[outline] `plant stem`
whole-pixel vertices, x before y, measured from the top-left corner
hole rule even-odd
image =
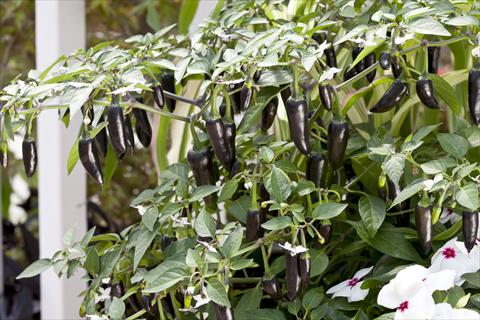
[[[198,100],[194,100],[178,95],[175,94],[164,90],[164,95],[168,98],[176,100],[182,102],[199,107],[200,109],[201,105]]]
[[[271,276],[272,275],[268,260],[268,257],[266,253],[265,246],[266,245],[262,244],[261,247],[262,256],[265,270],[265,272],[267,276]]]
[[[168,112],[156,109],[150,106],[137,102],[133,102],[131,103],[135,108],[142,109],[146,111],[158,114],[177,120],[183,121],[187,123],[189,123],[191,118]]]
[[[362,78],[375,69],[376,69],[379,64],[378,60],[377,62],[376,62],[372,65],[358,74],[348,80],[341,83],[336,86],[335,87],[336,90],[339,90],[346,86],[350,85],[351,84],[361,78]]]
[[[374,163],[372,163],[366,168],[365,169],[361,174],[356,177],[345,186],[345,188],[348,188],[354,184],[362,178],[365,174],[369,173],[369,171],[374,165]]]
[[[263,279],[260,277],[251,277],[249,278],[231,278],[229,279],[230,283],[242,283],[246,284],[251,283],[257,283],[261,281]]]
[[[132,320],[137,318],[146,313],[146,310],[142,309],[143,310],[140,310],[134,314],[130,316],[127,318],[124,319],[126,320]]]

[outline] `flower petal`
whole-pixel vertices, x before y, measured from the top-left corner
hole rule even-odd
[[[362,278],[368,274],[373,269],[373,265],[372,267],[366,268],[361,269],[356,272],[353,278],[361,279]]]
[[[378,295],[377,302],[378,304],[391,309],[395,309],[402,302],[400,297],[396,293],[394,284],[390,283],[386,285],[380,290],[380,291]]]
[[[450,304],[446,303],[440,303],[435,306],[435,311],[432,319],[441,320],[445,319],[458,320],[480,320],[480,314],[472,310],[464,309],[454,309]]]
[[[368,294],[369,293],[369,289],[361,289],[361,285],[363,281],[361,282],[360,282],[355,286],[351,289],[351,292],[349,297],[348,298],[348,302],[352,302],[359,301],[363,300]]]
[[[430,319],[434,313],[435,309],[435,304],[433,299],[429,291],[425,288],[421,288],[416,295],[412,298],[408,300],[408,307],[402,311],[401,309],[397,309],[395,316],[395,320],[400,319],[411,320],[422,319],[420,320]]]
[[[453,270],[444,270],[439,272],[433,273],[427,275],[424,282],[426,286],[432,293],[437,290],[446,290],[454,286],[454,281],[457,273]]]
[[[347,287],[348,283],[349,280],[346,280],[332,287],[325,293],[330,294],[337,292],[338,291],[339,291],[345,287]]]

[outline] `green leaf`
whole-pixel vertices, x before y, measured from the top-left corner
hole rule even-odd
[[[429,77],[432,81],[434,88],[434,93],[438,96],[446,103],[449,108],[457,114],[461,114],[463,109],[460,103],[455,90],[448,82],[441,77],[435,74],[430,74]]]
[[[207,296],[214,302],[222,306],[224,306],[229,308],[231,307],[230,302],[228,298],[227,292],[225,287],[217,278],[213,277],[214,278],[210,278],[207,282],[207,289],[206,287]]]
[[[330,202],[328,203],[322,203],[316,206],[313,212],[312,213],[312,218],[321,220],[330,219],[339,215],[340,214],[347,208],[348,204],[342,204]]]
[[[142,217],[142,222],[148,230],[153,231],[153,228],[157,220],[159,215],[158,209],[156,206],[152,206],[148,208],[147,208]]]
[[[425,17],[413,21],[407,26],[415,32],[421,34],[432,35],[447,36],[451,35],[449,31],[439,22],[430,17]]]
[[[329,259],[325,252],[322,250],[312,249],[310,250],[311,260],[311,264],[310,277],[314,277],[319,275],[324,272],[327,268],[329,263]]]
[[[386,209],[385,202],[381,199],[377,197],[371,195],[367,195],[361,197],[358,204],[359,210],[360,215],[367,229],[369,236],[373,238],[382,224],[385,218],[386,213]]]
[[[385,40],[381,39],[379,39],[377,43],[375,45],[371,46],[365,46],[355,59],[350,65],[350,68],[348,69],[351,69],[362,60],[370,53],[373,52],[383,44]]]
[[[292,221],[290,217],[286,216],[278,216],[280,217],[275,217],[270,219],[266,222],[261,225],[264,229],[273,231],[277,230],[281,230],[286,228],[292,225]]]
[[[460,188],[459,189],[456,195],[456,201],[462,205],[463,206],[469,209],[474,211],[478,208],[479,204],[479,193],[478,188],[475,183],[471,182],[469,183],[468,183],[464,186]]]
[[[453,237],[459,232],[462,227],[462,221],[461,219],[457,221],[450,227],[450,228],[434,236],[433,240],[436,241],[440,241],[447,240]]]
[[[459,135],[450,133],[438,133],[437,136],[439,142],[442,148],[448,153],[453,156],[457,158],[461,158],[467,153],[469,146],[468,141],[463,137]]]
[[[183,281],[186,276],[183,272],[184,271],[172,269],[164,273],[156,279],[142,291],[145,293],[154,293],[161,292],[167,290],[177,284],[178,282]]]
[[[238,182],[235,180],[228,180],[223,186],[219,195],[218,200],[219,203],[231,199],[233,195],[234,195],[238,188]]]
[[[241,310],[235,311],[235,319],[238,320],[254,320],[252,319],[259,320],[285,320],[287,319],[285,315],[282,311],[275,309],[258,309],[256,310]]]
[[[203,185],[193,189],[195,190],[191,193],[190,202],[195,202],[200,200],[207,196],[216,192],[221,188],[219,186],[209,185]]]
[[[462,278],[472,285],[478,289],[480,289],[480,271],[478,271],[474,273],[466,273],[461,276],[461,278]]]
[[[30,265],[19,275],[18,275],[16,279],[28,278],[33,277],[39,274],[47,269],[51,266],[52,262],[50,259],[45,258],[34,262]]]
[[[236,220],[245,224],[246,222],[247,211],[249,210],[250,206],[251,199],[248,195],[244,195],[234,201],[229,201],[225,202],[225,208],[227,212],[228,213],[233,216]]]
[[[322,301],[324,297],[324,295],[321,290],[323,290],[320,288],[312,288],[306,292],[302,299],[302,306],[307,310],[311,310],[319,306]]]
[[[386,173],[388,176],[392,181],[393,182],[398,185],[401,177],[403,173],[405,162],[405,155],[403,154],[396,154],[389,157],[389,158],[384,164],[385,169]]]
[[[110,305],[108,312],[109,315],[112,320],[122,320],[125,312],[125,303],[120,299],[116,297],[113,297],[112,303]]]
[[[465,15],[463,16],[456,16],[446,21],[445,24],[451,25],[454,26],[478,26],[479,24],[479,20],[474,16],[469,15]]]
[[[223,244],[222,249],[223,252],[226,257],[229,258],[233,257],[234,255],[239,249],[241,245],[243,236],[243,230],[242,228],[239,224],[235,229],[227,238]]]
[[[202,210],[199,214],[195,220],[194,228],[199,237],[214,237],[216,228],[214,219],[212,218],[211,214],[210,214],[204,210]]]
[[[238,260],[233,260],[230,265],[230,269],[233,270],[237,271],[238,270],[243,270],[243,269],[252,267],[256,266],[256,264],[253,259],[236,259]]]
[[[290,179],[286,173],[277,167],[273,166],[272,171],[269,176],[270,176],[270,183],[265,184],[267,190],[272,197],[276,202],[281,203],[285,202],[291,193]]]
[[[424,185],[425,179],[418,179],[413,182],[401,191],[396,197],[392,203],[390,207],[391,208],[416,194],[424,189],[425,185],[425,183]]]
[[[260,78],[258,82],[258,85],[262,87],[269,86],[278,86],[286,84],[290,84],[293,80],[292,75],[288,70],[282,69],[278,69],[276,70],[267,70],[261,74]]]
[[[70,175],[79,160],[79,154],[78,149],[79,139],[77,138],[71,148],[69,154],[67,162],[67,171],[69,175]]]
[[[100,261],[97,250],[95,247],[89,247],[87,251],[87,254],[84,267],[86,271],[90,273],[92,275],[97,275],[100,269]]]
[[[451,158],[447,157],[436,160],[433,160],[423,164],[420,166],[423,171],[427,174],[431,174],[431,175],[443,172],[445,172],[449,168],[454,167],[458,164]]]
[[[263,291],[259,284],[256,287],[248,290],[243,294],[242,295],[235,309],[235,314],[236,318],[237,316],[238,311],[249,310],[255,310],[259,308],[263,295]]]
[[[180,9],[180,11],[178,19],[178,29],[179,33],[183,34],[187,34],[191,23],[192,22],[196,12],[199,4],[199,0],[183,0]]]
[[[300,196],[304,196],[309,194],[315,191],[316,188],[314,183],[311,181],[302,180],[297,183],[296,193],[297,192]]]
[[[412,140],[416,141],[420,141],[422,140],[428,135],[438,128],[441,124],[435,124],[437,125],[432,125],[423,127],[421,128],[413,135]]]
[[[147,229],[142,229],[135,243],[134,258],[133,266],[134,270],[136,269],[141,259],[157,234],[157,232],[151,231]]]

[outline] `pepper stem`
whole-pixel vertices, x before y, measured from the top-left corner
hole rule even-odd
[[[233,122],[232,111],[232,106],[230,97],[227,90],[225,86],[222,86],[221,89],[222,92],[225,100],[226,105],[225,116],[227,121],[229,122]]]
[[[193,143],[193,148],[196,150],[200,149],[201,145],[201,143],[196,132],[195,127],[195,122],[192,118],[191,121],[190,120],[189,125],[192,137]]]
[[[263,243],[261,246],[261,250],[262,254],[263,262],[265,270],[265,273],[267,277],[271,277],[273,275],[270,268],[268,260],[268,257],[266,251],[265,246]]]
[[[256,180],[257,166],[255,166],[253,172],[251,183],[252,183],[251,192],[251,209],[258,210],[257,193],[257,182]]]
[[[294,100],[298,100],[303,99],[303,98],[300,93],[301,93],[302,90],[301,90],[299,82],[300,74],[300,69],[297,64],[296,62],[293,66],[293,91],[292,96]]]
[[[212,94],[211,101],[211,109],[214,119],[220,118],[220,115],[217,106],[217,101],[218,92],[220,91],[221,87],[219,86],[215,86],[215,87]]]

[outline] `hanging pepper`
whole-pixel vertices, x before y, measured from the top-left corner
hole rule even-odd
[[[416,85],[416,91],[419,98],[425,106],[426,106],[432,109],[438,109],[438,102],[435,96],[434,91],[432,80],[421,77],[417,80]]]
[[[30,137],[25,137],[22,143],[22,153],[23,161],[25,172],[27,176],[29,178],[33,176],[36,170],[37,164],[37,154],[36,143],[34,139]]]
[[[125,132],[126,136],[127,149],[133,152],[135,148],[135,142],[133,129],[131,119],[130,113],[125,116]]]
[[[329,162],[334,170],[338,169],[343,165],[343,161],[347,146],[349,137],[349,126],[348,122],[333,118],[328,127],[328,135],[327,139],[328,155]]]
[[[210,119],[206,120],[206,128],[208,137],[213,148],[215,154],[218,158],[225,168],[230,169],[232,163],[231,152],[229,145],[227,141],[225,125],[222,118],[215,119]]]
[[[126,132],[125,125],[125,119],[123,113],[123,109],[118,105],[118,96],[112,96],[112,103],[108,109],[108,130],[111,142],[114,150],[118,158],[122,159],[125,154],[127,150]]]
[[[167,91],[171,93],[175,94],[175,82],[174,73],[172,72],[165,72],[167,73],[163,73],[160,80],[162,88]],[[169,98],[165,98],[164,100],[169,112],[174,112],[176,105],[176,101],[173,99]],[[163,96],[163,89],[162,91],[162,98]]]
[[[394,55],[391,58],[391,66],[392,72],[395,78],[398,78],[402,72],[402,68],[398,60],[399,58],[398,56]]]
[[[187,160],[192,170],[193,175],[197,186],[208,185],[215,185],[215,172],[213,160],[210,150],[205,148],[206,149],[198,150],[192,149],[188,152],[187,156]],[[214,195],[210,195],[206,197],[205,196],[204,200],[208,207],[212,207],[216,206],[215,201],[216,200]]]
[[[389,111],[393,108],[401,101],[404,96],[408,94],[408,87],[406,83],[402,80],[396,79],[389,88],[380,99],[374,106],[370,111],[376,113],[381,113]]]
[[[462,224],[462,228],[464,240],[465,247],[470,254],[471,249],[472,250],[476,243],[479,226],[479,213],[470,211],[464,211],[462,215],[463,219]]]
[[[317,188],[323,187],[326,169],[326,161],[325,156],[317,153],[314,153],[309,156],[307,160],[306,171],[306,179],[313,182]],[[312,193],[311,198],[313,202],[318,202],[318,193]]]
[[[335,50],[332,43],[328,43],[331,45],[323,51],[326,58],[326,63],[330,68],[337,67],[337,63]],[[326,39],[326,35],[325,37],[322,33],[316,33],[312,35],[312,39],[314,39],[318,44],[322,44]]]
[[[382,199],[392,201],[401,193],[402,189],[399,184],[394,183],[392,180],[385,176],[386,184],[385,184],[386,188],[379,188],[379,194]],[[402,213],[397,216],[398,225],[404,227],[408,227],[410,219],[408,213]],[[393,209],[397,211],[406,211],[408,208],[408,201],[403,201],[394,206]]]
[[[380,56],[379,63],[382,69],[387,70],[390,68],[391,64],[391,57],[389,52],[382,52]]]
[[[117,283],[111,285],[110,295],[111,297],[115,297],[120,298],[124,293],[124,288],[121,282],[117,282]]]
[[[292,302],[297,296],[299,292],[301,284],[301,280],[299,272],[299,258],[297,254],[293,255],[289,252],[285,253],[286,272],[287,294],[287,299]]]
[[[366,68],[365,60],[363,59],[362,58],[355,66],[356,72],[357,74],[365,70]],[[362,51],[363,49],[364,48],[360,47],[357,46],[353,48],[352,53],[352,62],[355,61],[355,60]]]
[[[318,227],[318,230],[320,234],[324,239],[325,242],[323,243],[328,243],[331,237],[332,231],[332,225],[330,224],[323,224]]]
[[[281,96],[283,104],[286,106],[286,103],[288,99],[292,94],[292,92],[291,87],[286,87],[285,89],[281,91]]]
[[[333,90],[332,86],[327,84],[328,85],[320,85],[319,88],[319,93],[322,104],[326,110],[331,111],[333,102],[332,95]]]
[[[242,87],[240,94],[240,110],[243,111],[247,110],[250,106],[253,94],[253,89],[251,85],[247,82],[245,82]]]
[[[158,108],[163,109],[163,108],[165,104],[165,98],[162,85],[161,84],[157,84],[157,85],[153,87],[153,97],[155,102],[158,107]]]
[[[280,300],[282,296],[280,285],[278,279],[274,276],[271,278],[266,278],[262,279],[262,283],[263,289],[272,299],[276,300]]]
[[[261,126],[262,132],[266,133],[268,130],[272,125],[275,119],[278,107],[278,97],[274,96],[268,103],[264,108],[262,111],[262,117]]]
[[[172,243],[178,240],[177,239],[175,236],[172,236],[164,235],[161,237],[160,246],[162,250],[164,250]]]
[[[433,47],[428,47],[428,72],[433,74],[437,74],[438,70],[439,61],[441,49],[441,47],[437,46]]]
[[[232,178],[240,172],[241,167],[241,163],[237,158],[233,163],[230,169],[229,176],[231,178]]]
[[[344,73],[344,81],[348,81],[349,80],[358,74],[357,70],[356,68],[352,68],[348,70]]]
[[[475,68],[469,72],[468,81],[468,101],[470,114],[473,121],[476,125],[480,125],[480,69]]]
[[[304,97],[299,98],[295,99],[292,95],[286,100],[286,111],[290,129],[292,139],[295,145],[300,152],[306,155],[310,154],[310,143],[309,138],[310,134],[309,129],[308,113],[308,109],[307,102]]]
[[[370,52],[370,53],[366,55],[364,59],[365,63],[365,68],[369,68],[371,66],[376,63],[376,57],[375,52]],[[372,83],[375,78],[376,74],[376,70],[373,70],[366,75],[367,80],[371,83]]]
[[[136,133],[139,140],[145,148],[148,148],[150,145],[152,137],[152,131],[151,124],[150,124],[148,116],[145,110],[136,108],[134,108],[133,113],[136,119],[135,128]]]
[[[230,308],[222,306],[214,302],[211,302],[211,304],[215,314],[216,320],[234,320],[234,318],[232,310]]]
[[[233,123],[226,123],[224,124],[225,130],[225,137],[228,147],[230,155],[231,160],[230,162],[230,166],[236,159],[235,148],[236,128],[235,124]]]
[[[299,261],[299,272],[301,280],[304,285],[308,284],[310,272],[311,265],[311,261],[310,256],[307,252],[304,252],[300,254]]]
[[[103,185],[103,176],[101,164],[98,153],[98,150],[93,138],[80,138],[78,146],[78,151],[80,160],[83,166],[92,179],[99,184]]]
[[[232,103],[233,109],[233,110],[237,115],[240,111],[241,101],[241,92],[239,91],[230,95]],[[239,83],[231,84],[229,86],[229,90],[232,91],[238,90],[239,89],[243,87],[243,82]]]
[[[420,203],[416,205],[415,215],[416,227],[417,233],[421,247],[425,254],[431,249],[432,239],[432,206],[423,207]]]
[[[258,209],[251,209],[247,211],[246,232],[246,240],[248,241],[252,241],[257,239],[260,237],[261,227],[261,223],[260,214]]]

